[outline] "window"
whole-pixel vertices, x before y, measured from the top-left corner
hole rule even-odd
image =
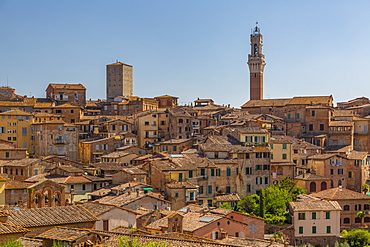
[[[301,225],[299,228],[299,234],[303,234],[303,227]]]
[[[285,143],[282,144],[282,149],[287,149],[287,144]]]
[[[305,220],[305,213],[298,213],[298,220]]]
[[[348,178],[352,178],[352,172],[348,172]]]
[[[203,203],[203,200],[198,200],[198,204],[201,205],[203,205],[204,201]]]
[[[282,159],[287,159],[287,154],[282,154]]]
[[[256,165],[256,170],[259,171],[257,170],[262,170],[263,166],[261,165]]]
[[[226,171],[226,176],[231,176],[231,168],[227,168]]]
[[[343,223],[345,224],[349,224],[350,222],[350,218],[344,218]]]
[[[267,177],[265,177],[265,184],[269,184],[269,178]]]
[[[287,115],[288,120],[289,119],[291,118],[291,114],[289,112]]]
[[[251,185],[249,184],[247,184],[247,192],[251,192]]]
[[[188,174],[189,178],[193,178],[193,171],[189,171]]]
[[[330,219],[330,212],[326,212],[326,219]]]
[[[22,136],[27,136],[27,128],[26,127],[22,127]]]
[[[199,194],[203,194],[204,192],[204,187],[203,186],[199,186],[198,191]]]
[[[256,224],[255,226],[255,224],[251,224],[250,233],[255,233]]]
[[[259,184],[257,185],[262,184],[262,177],[256,177],[256,184]]]
[[[245,170],[245,174],[248,175],[252,175],[252,167],[246,167]]]
[[[216,176],[221,176],[221,169],[216,169]]]
[[[343,169],[338,169],[338,175],[342,175],[343,173]]]
[[[178,122],[179,123],[183,123],[183,119],[179,119]]]
[[[38,169],[34,169],[34,175],[38,175]]]
[[[9,152],[5,152],[5,157],[8,157],[6,158],[10,157],[10,156]]]
[[[270,165],[263,165],[263,170],[270,170]]]
[[[208,188],[208,194],[212,194],[213,192],[213,190],[212,185],[209,185]]]
[[[312,212],[312,217],[310,218],[315,219],[316,219],[316,212]]]
[[[309,125],[308,128],[309,126],[309,131],[313,131],[313,124],[309,124]]]
[[[296,119],[300,119],[300,113],[296,113]]]
[[[145,121],[144,125],[145,124],[147,127],[149,125],[149,121]]]
[[[330,175],[334,175],[334,169],[330,169]]]
[[[201,168],[200,170],[200,174],[201,176],[205,176],[205,168]]]
[[[215,169],[211,169],[211,176],[215,176]]]
[[[324,131],[324,124],[320,124],[320,131]]]
[[[84,184],[82,184],[82,190],[86,190],[86,185]]]
[[[345,211],[349,211],[350,210],[350,206],[348,205],[344,205],[343,210]]]
[[[355,211],[361,211],[361,204],[356,204],[355,207]]]
[[[175,193],[175,197],[179,197],[179,193]]]
[[[231,192],[231,186],[226,186],[225,194],[226,192],[226,194],[230,194]]]
[[[240,168],[236,167],[236,175],[239,175],[239,169]]]
[[[331,226],[327,226],[326,229],[326,233],[331,233]]]
[[[311,115],[313,118],[316,114],[315,110],[312,110],[311,113]]]
[[[316,232],[316,226],[312,226],[312,233],[315,234]]]

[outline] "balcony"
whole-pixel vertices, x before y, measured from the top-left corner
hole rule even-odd
[[[66,141],[64,139],[58,138],[56,139],[55,139],[53,143],[56,144],[66,144]]]

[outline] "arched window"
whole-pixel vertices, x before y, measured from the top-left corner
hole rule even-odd
[[[316,183],[315,182],[311,182],[310,185],[310,192],[316,192]]]
[[[346,224],[350,224],[350,218],[344,218],[343,223]]]
[[[349,211],[350,210],[350,206],[348,205],[344,205],[343,210],[345,211]]]
[[[342,186],[342,180],[338,180],[338,187],[341,186]]]
[[[322,183],[321,181],[321,190],[326,190],[327,188],[327,184],[324,180]]]
[[[365,223],[369,223],[370,221],[370,217],[365,217],[364,220]]]
[[[361,218],[360,217],[356,217],[355,219],[355,223],[361,223]]]
[[[334,182],[335,181],[331,180],[331,188],[334,188]]]

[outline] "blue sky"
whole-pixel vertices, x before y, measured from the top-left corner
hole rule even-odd
[[[294,1],[290,0],[252,1],[185,0],[181,1],[159,0],[80,1],[0,0],[0,86],[8,85],[16,89],[17,94],[45,97],[45,89],[50,82],[65,83],[81,83],[87,87],[87,97],[93,99],[105,99],[105,66],[117,59],[134,66],[134,96],[153,97],[165,94],[178,96],[181,103],[189,103],[198,98],[213,98],[217,104],[229,104],[238,107],[249,100],[249,72],[246,63],[249,51],[249,35],[257,19],[264,38],[263,52],[267,62],[264,75],[264,98],[278,98],[314,95],[333,95],[335,101],[339,102],[362,96],[370,96],[370,1]]]

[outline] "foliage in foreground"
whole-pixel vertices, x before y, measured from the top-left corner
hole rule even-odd
[[[0,247],[23,247],[23,245],[17,240],[11,240],[4,242],[4,244],[0,245]]]
[[[300,187],[296,186],[296,183],[291,179],[286,177],[281,180],[279,185],[274,185],[270,186],[265,189],[261,190],[260,195],[254,195],[242,197],[242,199],[238,202],[237,206],[236,211],[243,213],[254,215],[261,217],[265,219],[267,224],[277,224],[282,225],[286,220],[285,214],[288,208],[289,202],[295,201],[298,195],[307,192]]]
[[[122,237],[118,239],[118,246],[121,247],[167,247],[169,246],[165,243],[161,242],[150,242],[144,245],[138,243],[138,239],[137,237],[131,238],[133,237]]]
[[[342,232],[342,236],[349,245],[355,247],[361,247],[370,245],[370,232],[366,230],[360,229],[353,229],[349,231],[343,230]]]

